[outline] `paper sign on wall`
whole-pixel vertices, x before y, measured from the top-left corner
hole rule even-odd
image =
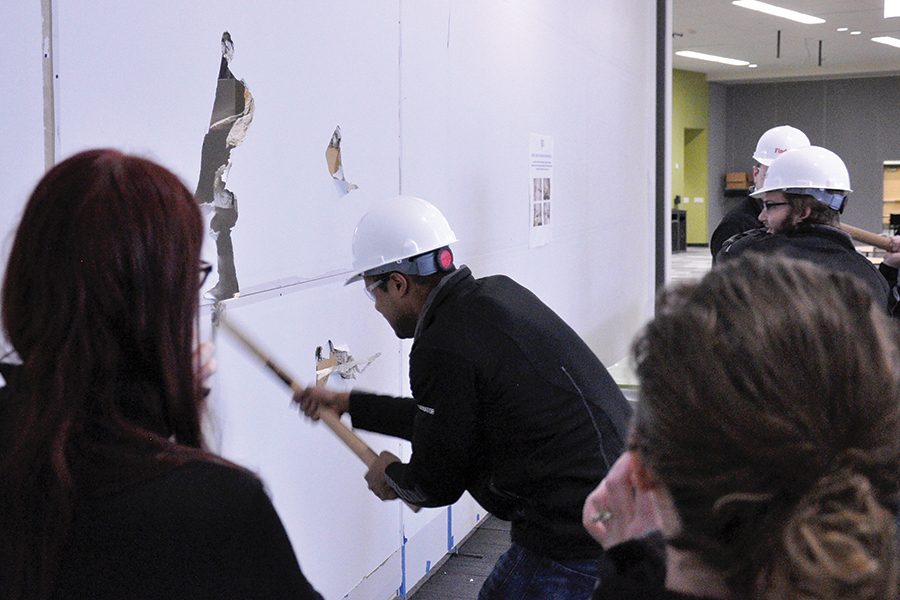
[[[530,137],[529,184],[529,214],[530,230],[529,243],[530,247],[542,246],[550,242],[552,238],[551,215],[551,197],[553,162],[553,136],[531,133]]]

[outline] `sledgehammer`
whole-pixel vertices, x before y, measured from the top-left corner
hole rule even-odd
[[[853,238],[859,241],[881,249],[886,251],[890,251],[890,239],[882,235],[876,234],[860,228],[841,223],[839,227]]]
[[[370,467],[378,456],[369,446],[341,421],[337,412],[332,409],[319,408],[319,417],[366,466]],[[257,358],[285,384],[296,394],[301,393],[305,388],[277,364],[256,344],[252,341],[238,328],[227,320],[222,314],[218,314],[216,321]],[[415,512],[419,512],[420,508],[405,502],[409,508]]]

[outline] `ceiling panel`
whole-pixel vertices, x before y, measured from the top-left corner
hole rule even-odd
[[[871,41],[872,37],[887,35],[900,38],[900,18],[883,19],[883,0],[771,0],[772,4],[826,19],[824,24],[806,25],[736,6],[729,0],[673,0],[673,51],[690,50],[748,61],[759,66],[755,68],[730,66],[673,55],[673,67],[680,69],[705,73],[710,81],[730,82],[900,74],[900,49]],[[859,35],[836,31],[840,26],[859,31]]]

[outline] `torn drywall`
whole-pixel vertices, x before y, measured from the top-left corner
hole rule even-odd
[[[199,204],[215,211],[210,224],[212,238],[216,241],[218,282],[204,295],[216,301],[234,297],[239,294],[239,286],[236,272],[231,232],[238,218],[237,198],[226,186],[231,163],[231,151],[244,141],[255,110],[254,100],[244,81],[236,79],[229,68],[234,52],[234,43],[227,30],[221,37],[221,58],[214,102],[208,131],[204,138],[201,153],[201,166],[195,195]]]
[[[328,170],[332,177],[343,186],[345,194],[359,187],[347,181],[344,175],[341,154],[341,132],[339,124],[335,129],[325,153]]]
[[[372,355],[363,361],[358,361],[353,358],[348,347],[344,346],[335,346],[330,339],[328,345],[329,353],[327,357],[323,356],[323,348],[320,346],[316,348],[316,385],[325,385],[332,373],[336,373],[343,379],[354,379],[366,370],[370,364],[380,357],[380,352]]]

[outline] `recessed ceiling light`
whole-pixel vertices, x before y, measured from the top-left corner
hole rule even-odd
[[[795,11],[755,0],[734,0],[731,4],[741,7],[788,19],[797,22],[805,24],[818,24],[826,22],[825,20],[820,18]]]
[[[740,60],[691,51],[678,51],[674,53],[679,56],[714,62],[736,66],[745,66],[750,63],[747,61]]]
[[[756,64],[750,64],[749,63],[748,68],[756,68],[759,66]]]
[[[852,31],[851,30],[850,35],[860,35],[862,32],[858,30],[854,31]]]
[[[900,0],[884,0],[884,18],[896,17],[900,16]]]
[[[835,30],[839,32],[844,32],[848,31],[848,28],[846,27],[840,27]]]
[[[886,36],[877,37],[871,38],[872,41],[900,48],[900,39],[894,37]]]

